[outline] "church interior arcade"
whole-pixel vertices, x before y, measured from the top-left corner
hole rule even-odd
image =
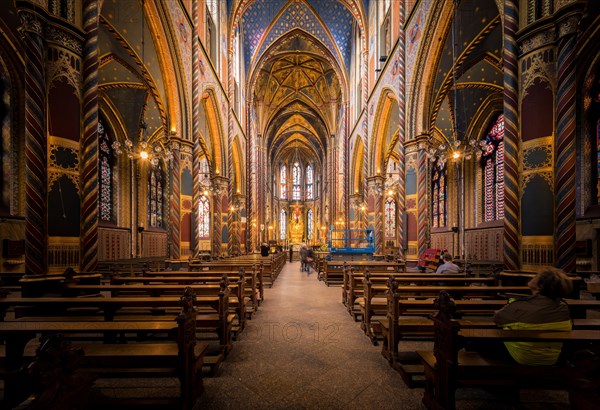
[[[263,241],[284,248],[305,243],[325,250],[334,230],[372,230],[376,255],[392,254],[412,262],[427,248],[441,248],[461,259],[499,261],[512,270],[552,264],[573,272],[577,269],[598,270],[598,120],[599,116],[598,5],[592,1],[509,0],[333,1],[305,0],[179,0],[175,1],[11,0],[1,9],[2,163],[2,271],[40,275],[72,268],[92,272],[100,261],[145,257],[185,259],[200,252],[218,257],[256,252]]]

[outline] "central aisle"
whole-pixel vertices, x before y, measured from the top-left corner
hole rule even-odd
[[[300,271],[300,262],[287,263],[272,288],[265,289],[265,299],[254,318],[248,322],[247,327],[239,336],[232,351],[215,376],[204,378],[205,391],[197,408],[223,409],[228,408],[293,408],[357,408],[398,409],[400,401],[402,409],[421,408],[422,389],[407,389],[398,373],[394,371],[380,354],[381,346],[373,346],[361,330],[358,322],[354,322],[341,302],[341,290],[339,286],[329,287],[318,281],[315,272],[309,275]]]

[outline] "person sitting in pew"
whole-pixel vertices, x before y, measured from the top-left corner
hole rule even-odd
[[[528,286],[532,290],[533,295],[515,300],[505,306],[494,315],[494,322],[505,329],[526,330],[550,330],[569,331],[573,328],[568,306],[562,299],[570,294],[572,290],[572,284],[563,271],[555,268],[547,268],[529,281]],[[529,365],[554,365],[557,361],[561,351],[562,343],[522,342],[504,342],[506,348],[513,359],[520,364]]]
[[[437,268],[436,273],[437,274],[444,274],[459,273],[460,269],[457,265],[453,263],[453,259],[451,255],[449,253],[445,253],[442,258],[443,263]]]

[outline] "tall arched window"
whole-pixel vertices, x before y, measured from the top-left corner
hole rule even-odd
[[[436,228],[438,227],[446,227],[446,170],[445,163],[437,159],[433,165],[432,176],[432,227]]]
[[[106,222],[110,222],[114,221],[113,208],[113,197],[114,193],[113,180],[113,154],[111,146],[111,138],[102,121],[98,120],[98,127],[99,159],[98,165],[99,191],[99,215],[100,221]]]
[[[483,147],[482,163],[483,171],[483,202],[483,221],[486,222],[504,219],[504,144],[503,140],[504,134],[504,117],[501,113],[485,138],[486,143]]]
[[[306,169],[306,200],[311,200],[314,198],[313,189],[314,184],[313,183],[313,170],[311,165],[309,164]]]
[[[287,169],[286,165],[282,165],[280,169],[280,198],[283,199],[287,199]]]
[[[391,197],[387,197],[385,204],[385,212],[384,216],[385,226],[385,238],[395,238],[396,234],[396,201]]]
[[[287,214],[285,210],[286,209],[281,209],[280,214],[280,240],[284,240],[286,239],[287,225]]]
[[[300,166],[297,162],[293,164],[292,173],[292,186],[293,189],[292,194],[292,199],[295,200],[300,200],[301,198],[300,190],[301,184],[301,177]]]
[[[307,213],[307,238],[308,240],[312,240],[313,234],[313,210],[311,209],[309,209]]]
[[[204,196],[200,196],[199,211],[199,234],[201,239],[205,239],[209,238],[210,234],[210,203],[208,197]]]
[[[148,183],[148,206],[149,226],[154,227],[163,227],[163,177],[161,167],[153,167],[150,171]]]

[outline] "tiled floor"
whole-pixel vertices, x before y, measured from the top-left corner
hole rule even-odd
[[[310,275],[300,272],[299,262],[287,263],[272,289],[265,289],[265,299],[258,312],[235,343],[232,351],[214,377],[205,378],[205,391],[195,409],[421,409],[422,389],[408,389],[399,376],[380,354],[380,346],[373,346],[360,329],[359,323],[353,321],[341,302],[341,291],[339,287],[329,287],[317,280],[315,272]],[[461,409],[512,409],[497,397],[480,391],[458,391],[457,407]],[[542,395],[538,392],[531,397],[523,393],[521,399],[534,401],[518,408],[537,409],[568,409],[565,394],[554,392]],[[416,347],[425,348],[425,342],[412,342]]]

